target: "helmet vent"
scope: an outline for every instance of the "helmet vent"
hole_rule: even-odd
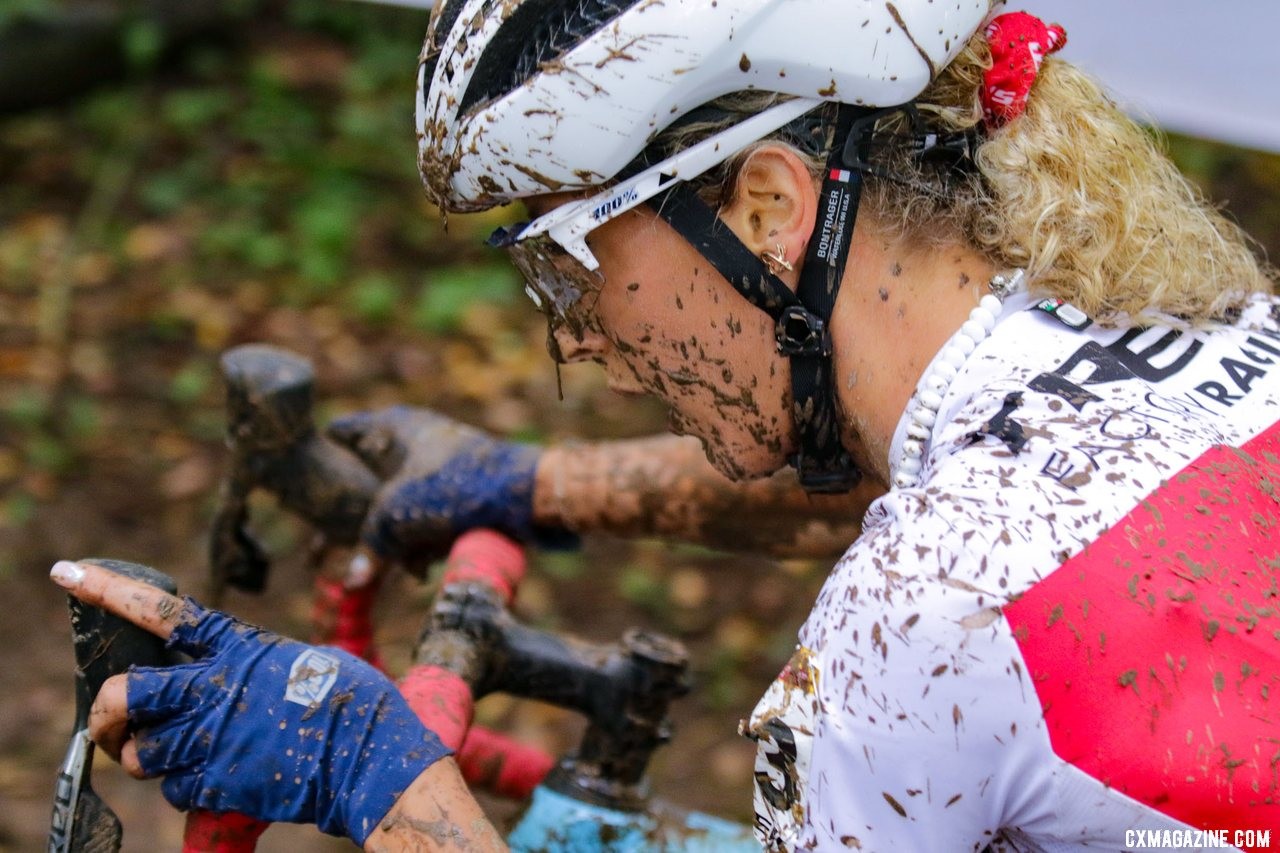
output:
[[[424,63],[423,77],[424,85],[420,88],[424,107],[429,111],[427,97],[441,53],[441,46],[454,26],[466,0],[446,0],[439,8],[439,12],[428,32]],[[452,66],[446,66],[446,70],[452,79]]]
[[[525,0],[515,9],[493,37],[477,65],[459,106],[460,112],[502,97],[519,87],[532,77],[547,63],[560,58],[637,4],[640,0],[540,0]]]

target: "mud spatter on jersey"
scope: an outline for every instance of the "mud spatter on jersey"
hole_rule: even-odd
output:
[[[768,849],[1033,850],[1121,849],[1129,829],[1280,829],[1280,693],[1280,513],[1280,338],[1273,301],[1259,298],[1234,325],[1210,329],[1067,327],[1025,303],[1007,307],[994,333],[973,353],[943,399],[917,488],[893,491],[871,507],[861,536],[834,569],[799,636],[799,650],[743,727],[757,741],[756,804],[758,834]]]

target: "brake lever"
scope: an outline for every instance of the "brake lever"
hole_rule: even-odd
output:
[[[227,350],[220,362],[227,389],[227,442],[232,457],[212,527],[209,551],[211,573],[209,599],[216,608],[226,586],[254,593],[264,590],[269,569],[269,556],[248,530],[248,494],[260,487],[276,495],[284,507],[300,516],[336,544],[354,545],[381,481],[354,453],[315,430],[313,415],[314,371],[307,360],[280,348],[252,343]]]
[[[118,817],[93,789],[90,780],[95,745],[89,736],[88,723],[91,706],[103,683],[112,676],[126,672],[131,665],[163,666],[171,662],[163,640],[118,616],[68,596],[76,663],[76,708],[74,729],[70,745],[58,773],[48,846],[50,853],[118,853],[124,831]],[[174,594],[177,590],[176,583],[168,576],[152,568],[133,563],[104,559],[90,559],[85,561]]]

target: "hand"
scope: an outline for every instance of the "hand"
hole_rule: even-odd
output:
[[[493,528],[527,544],[531,542],[550,547],[572,547],[578,541],[569,531],[536,525],[533,518],[533,497],[535,474],[541,451],[534,446],[502,441],[427,409],[399,406],[377,411],[352,414],[334,421],[327,430],[330,437],[354,451],[385,483],[366,520],[364,539],[377,556],[400,561],[426,561],[443,556],[459,534],[477,527]]]
[[[191,663],[161,668],[136,668],[106,681],[95,700],[90,717],[90,736],[137,778],[164,776],[163,794],[175,808],[238,812],[268,821],[313,822],[326,833],[347,836],[362,845],[399,798],[427,768],[450,752],[415,716],[392,683],[366,663],[337,649],[313,648],[92,565],[60,562],[50,574],[57,583],[85,602],[106,609],[167,640],[167,647],[191,656]]]

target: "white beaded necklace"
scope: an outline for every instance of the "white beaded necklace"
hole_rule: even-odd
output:
[[[929,369],[920,381],[910,407],[905,439],[902,444],[900,461],[891,478],[894,487],[906,489],[918,485],[925,452],[946,391],[969,356],[994,328],[1005,298],[1023,288],[1024,270],[1018,268],[1010,273],[996,274],[989,283],[990,294],[984,295],[965,321],[934,359]]]

